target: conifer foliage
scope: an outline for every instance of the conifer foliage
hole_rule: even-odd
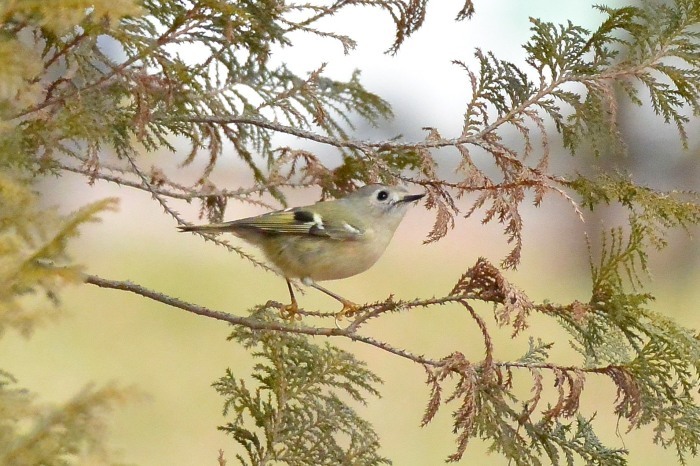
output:
[[[469,443],[479,438],[514,464],[627,464],[627,451],[607,445],[595,430],[594,413],[582,412],[579,399],[592,379],[603,380],[618,389],[614,412],[629,430],[651,425],[654,443],[674,450],[682,463],[697,454],[700,443],[700,406],[697,401],[700,347],[696,332],[649,308],[654,297],[644,291],[650,251],[664,249],[669,229],[688,229],[700,223],[700,206],[696,194],[638,185],[628,173],[561,173],[552,142],[557,139],[574,156],[591,152],[600,160],[627,150],[617,119],[622,98],[676,127],[680,146],[688,145],[688,127],[700,114],[700,4],[697,0],[655,1],[619,8],[595,7],[604,18],[595,29],[531,18],[531,37],[523,46],[523,61],[515,64],[477,47],[473,62],[455,60],[470,90],[460,133],[446,136],[432,127],[423,141],[367,141],[354,137],[355,123],[380,125],[393,115],[389,103],[362,85],[359,70],[344,81],[327,77],[324,64],[303,77],[270,56],[292,45],[296,33],[311,34],[353,53],[355,39],[327,28],[327,19],[353,7],[389,16],[396,30],[386,53],[397,54],[430,12],[429,0],[343,0],[299,3],[282,0],[81,0],[46,2],[18,0],[0,4],[0,336],[11,330],[27,336],[59,311],[62,287],[80,282],[131,292],[196,314],[234,324],[231,340],[247,348],[258,362],[249,376],[228,369],[213,386],[224,401],[224,430],[237,446],[219,457],[245,465],[390,464],[377,433],[351,406],[379,393],[380,378],[351,353],[310,339],[313,335],[346,339],[415,363],[424,370],[429,394],[421,423],[428,424],[450,404],[456,448],[445,459],[456,462],[468,454]],[[318,186],[324,198],[339,195],[367,182],[401,183],[427,191],[425,206],[436,216],[425,242],[440,241],[457,222],[472,216],[501,225],[511,251],[494,262],[481,258],[444,294],[428,299],[388,299],[363,305],[346,328],[335,328],[333,310],[301,310],[302,322],[281,320],[276,302],[266,302],[241,316],[208,309],[130,282],[88,275],[66,255],[66,243],[74,241],[82,225],[117,207],[117,199],[100,200],[66,216],[41,208],[31,180],[69,172],[82,175],[86,183],[111,182],[136,190],[159,205],[179,226],[187,223],[177,212],[178,203],[199,202],[202,216],[218,221],[231,203],[246,203],[282,207],[290,190]],[[629,221],[600,234],[600,244],[589,244],[591,294],[565,304],[535,301],[502,274],[522,262],[523,203],[532,198],[538,207],[546,196],[563,197],[578,217],[610,204],[627,209]],[[39,410],[11,374],[0,369],[0,464],[113,464],[101,434],[105,409],[129,397],[122,389],[88,387],[65,405]],[[449,304],[464,310],[483,337],[484,360],[472,362],[458,350],[443,356],[419,355],[368,336],[364,329],[387,313]],[[579,358],[563,365],[551,361],[553,343],[528,326],[533,313],[554,320],[566,333]],[[204,158],[204,169],[186,186],[155,166],[146,169],[145,154],[170,151],[185,167]],[[527,352],[515,360],[496,359],[492,326],[510,327],[513,338],[530,338]],[[242,160],[249,185],[217,187],[210,177],[224,157]],[[277,144],[280,133],[334,148],[342,161],[333,168],[311,151]],[[441,177],[433,150],[451,146],[459,155],[459,164],[447,180]],[[204,233],[203,238],[271,272],[245,250]],[[478,10],[467,0],[455,16],[467,26]],[[529,397],[524,396],[518,372],[529,375]],[[198,50],[198,59],[185,58],[185,48]],[[401,388],[385,386],[384,395]]]

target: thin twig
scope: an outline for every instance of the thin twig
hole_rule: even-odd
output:
[[[491,371],[493,367],[493,355],[494,349],[492,340],[485,322],[476,312],[466,299],[460,299],[458,302],[467,309],[479,328],[484,339],[485,353],[485,357],[483,364],[485,371]]]
[[[120,281],[107,279],[94,275],[84,275],[85,282],[100,287],[130,292],[191,313],[237,325],[241,325],[254,330],[263,330],[276,331],[313,336],[343,336],[355,341],[362,342],[422,364],[439,366],[440,362],[421,357],[400,349],[394,348],[387,344],[368,337],[358,335],[351,330],[334,327],[311,327],[299,324],[260,320],[249,317],[243,317],[220,311],[213,310],[206,307],[188,302],[144,287],[129,281]]]
[[[132,157],[127,154],[126,157],[135,173],[141,178],[143,184],[152,195],[155,200],[161,205],[165,212],[176,220],[178,225],[185,226],[191,225],[180,217],[179,213],[169,207],[165,199],[159,195],[156,189],[138,167]],[[238,247],[233,246],[226,241],[219,239],[213,234],[203,232],[193,231],[192,233],[200,236],[207,240],[224,247],[231,252],[234,252],[252,263],[256,266],[273,273],[280,275],[280,273],[266,264],[258,260]]]
[[[155,192],[160,196],[188,201],[217,197],[233,198],[247,202],[252,202],[257,205],[262,205],[268,209],[273,207],[260,201],[253,201],[248,197],[252,194],[268,190],[270,186],[277,187],[285,187],[294,188],[307,186],[307,183],[282,182],[276,183],[269,183],[265,185],[258,185],[248,188],[241,188],[234,190],[220,189],[203,191],[185,187],[176,186],[168,180],[165,183],[182,192],[155,186],[151,183],[145,185],[141,182],[130,180],[121,175],[115,175],[103,172],[96,172],[88,168],[77,167],[59,162],[55,162],[56,167],[62,170],[78,174],[84,175],[89,178],[97,179],[144,191],[151,193]],[[135,174],[131,171],[123,170],[121,174]]]
[[[241,325],[254,330],[276,331],[310,336],[341,337],[369,345],[411,361],[424,365],[435,367],[442,367],[446,365],[446,361],[427,358],[370,337],[358,334],[355,327],[351,325],[346,328],[328,327],[310,327],[297,322],[264,321],[250,317],[243,317],[225,312],[215,310],[152,290],[130,281],[122,281],[107,279],[95,275],[87,274],[83,277],[85,282],[99,287],[130,292],[191,313],[236,325]],[[563,366],[547,363],[497,362],[483,361],[481,367],[486,365],[505,368],[540,369],[554,371],[578,371],[596,374],[606,374],[613,366],[583,368],[578,368],[574,366]],[[469,299],[475,299],[474,296],[461,295],[438,298],[420,299],[402,302],[404,308],[421,307],[452,302],[459,302]],[[275,307],[281,307],[280,303],[268,302],[268,306]]]

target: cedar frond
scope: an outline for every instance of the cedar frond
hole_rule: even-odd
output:
[[[79,231],[85,224],[98,221],[99,214],[116,208],[117,200],[110,198],[88,204],[71,215],[61,216],[53,209],[41,209],[38,205],[38,197],[27,182],[0,173],[0,202],[3,206],[0,216],[0,319],[0,336],[7,327],[16,329],[25,335],[30,335],[36,326],[56,315],[37,308],[36,303],[28,303],[26,298],[32,295],[43,296],[47,302],[57,308],[59,292],[64,286],[82,282],[82,268],[71,262],[66,252],[68,241],[78,235]]]
[[[495,315],[500,325],[512,325],[514,330],[513,337],[527,327],[527,317],[535,306],[522,291],[508,282],[498,269],[483,258],[479,258],[476,264],[468,270],[458,281],[450,292],[452,296],[463,294],[469,296],[474,296],[483,301],[502,305],[495,310]]]
[[[255,366],[253,377],[256,388],[250,388],[230,370],[213,385],[224,398],[224,414],[231,420],[219,429],[228,434],[245,449],[249,459],[239,458],[243,464],[257,464],[263,457],[295,464],[345,464],[348,457],[364,465],[391,464],[388,460],[380,455],[378,438],[371,425],[359,416],[344,397],[355,402],[364,403],[366,394],[378,396],[376,385],[382,381],[362,363],[349,353],[327,344],[319,346],[300,336],[270,331],[256,331],[238,326],[229,337],[252,351],[254,356],[260,360]],[[254,318],[269,322],[278,319],[274,311],[260,306],[253,311]],[[256,419],[256,430],[246,427],[247,416]]]

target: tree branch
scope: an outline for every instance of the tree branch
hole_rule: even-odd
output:
[[[290,324],[275,322],[265,322],[254,318],[237,316],[226,312],[218,311],[152,290],[130,281],[122,281],[106,279],[95,275],[87,274],[83,277],[85,282],[99,287],[130,292],[179,309],[198,315],[226,322],[235,325],[242,325],[255,330],[269,330],[317,336],[335,336],[347,334],[346,330],[335,328],[320,328],[301,326],[297,324]]]
[[[344,329],[335,327],[311,327],[292,322],[287,323],[264,321],[249,317],[243,317],[220,311],[213,310],[206,307],[188,302],[144,287],[129,281],[120,281],[107,279],[94,275],[87,274],[83,277],[85,282],[100,287],[130,292],[179,309],[198,315],[226,322],[235,325],[242,325],[254,330],[261,330],[276,331],[313,336],[323,336],[327,337],[340,336],[356,341],[371,345],[391,353],[416,362],[433,366],[442,365],[439,361],[428,359],[391,346],[372,338],[356,334],[352,326]],[[265,305],[272,307],[281,308],[281,303],[270,301]]]
[[[265,321],[249,317],[244,317],[212,309],[152,290],[130,281],[111,280],[87,273],[84,277],[84,282],[103,288],[130,292],[191,313],[236,325],[241,325],[251,329],[283,332],[309,336],[342,337],[372,346],[405,359],[427,366],[442,367],[449,363],[444,359],[438,360],[415,354],[403,349],[394,347],[387,343],[357,333],[358,326],[368,320],[363,317],[363,311],[368,310],[367,314],[376,317],[378,308],[384,311],[389,309],[394,310],[445,304],[453,301],[463,305],[467,300],[479,299],[476,294],[451,295],[439,298],[419,299],[395,302],[390,300],[368,305],[358,311],[358,319],[345,328],[331,327],[313,327],[290,321],[286,322]],[[468,308],[471,315],[475,319],[485,337],[487,346],[487,358],[479,365],[485,370],[490,370],[494,367],[532,369],[542,369],[554,371],[578,371],[596,374],[607,374],[612,366],[581,368],[573,366],[564,366],[548,363],[498,362],[493,360],[493,352],[484,321],[476,315],[473,309]],[[544,306],[536,306],[537,310],[547,313],[555,313],[564,311],[568,306],[555,306],[548,304]],[[267,301],[266,307],[282,308],[283,304],[273,301]],[[334,317],[333,313],[312,313],[319,317]]]

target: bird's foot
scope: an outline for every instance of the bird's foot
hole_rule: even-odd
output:
[[[346,318],[351,318],[355,316],[360,307],[360,306],[350,301],[342,300],[343,308],[335,315],[336,326],[338,326],[338,322]]]
[[[298,311],[299,311],[298,305],[295,301],[290,304],[282,306],[280,310],[280,314],[283,319],[288,320],[301,320],[301,316]]]

